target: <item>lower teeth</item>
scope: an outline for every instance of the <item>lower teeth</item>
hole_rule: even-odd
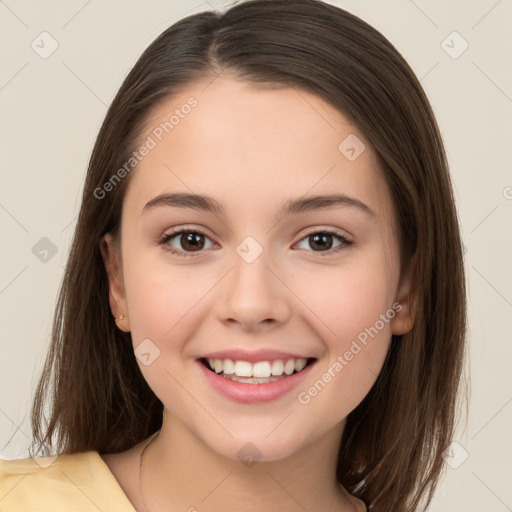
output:
[[[232,375],[218,374],[218,375],[223,377],[227,379],[242,383],[253,384],[260,384],[273,382],[288,377],[288,375],[275,376],[271,376],[266,378],[246,377],[240,377],[233,374]]]

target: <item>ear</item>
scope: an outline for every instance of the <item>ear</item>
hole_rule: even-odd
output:
[[[114,240],[111,234],[107,233],[100,241],[100,248],[105,266],[109,284],[109,301],[111,310],[119,329],[125,332],[130,332],[130,327],[122,271],[122,265],[118,245]]]
[[[405,334],[412,329],[416,317],[417,307],[417,295],[414,290],[411,289],[411,274],[410,270],[414,265],[410,265],[408,273],[401,281],[397,294],[396,301],[400,306],[395,309],[396,313],[390,323],[393,336]]]

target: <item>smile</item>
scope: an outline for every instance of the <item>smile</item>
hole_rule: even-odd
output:
[[[210,385],[224,396],[236,402],[245,403],[267,402],[278,398],[297,386],[304,378],[316,361],[316,358],[297,358],[266,360],[251,362],[242,360],[207,358],[200,358],[198,362],[202,371]]]

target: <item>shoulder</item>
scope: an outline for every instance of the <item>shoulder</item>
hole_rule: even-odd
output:
[[[114,512],[136,512],[107,466],[103,461],[97,451],[89,451],[73,454],[60,454],[56,456],[9,460],[0,459],[0,510],[15,510],[19,512],[62,512],[70,510],[81,512],[92,510],[108,510]]]

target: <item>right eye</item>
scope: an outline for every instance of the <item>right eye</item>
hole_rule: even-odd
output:
[[[164,248],[172,254],[184,257],[193,256],[195,252],[200,252],[204,247],[205,243],[203,239],[205,238],[211,241],[207,235],[200,231],[191,229],[182,229],[164,234],[160,241],[160,243]],[[182,249],[176,249],[172,242],[177,238],[177,244],[181,245]]]

